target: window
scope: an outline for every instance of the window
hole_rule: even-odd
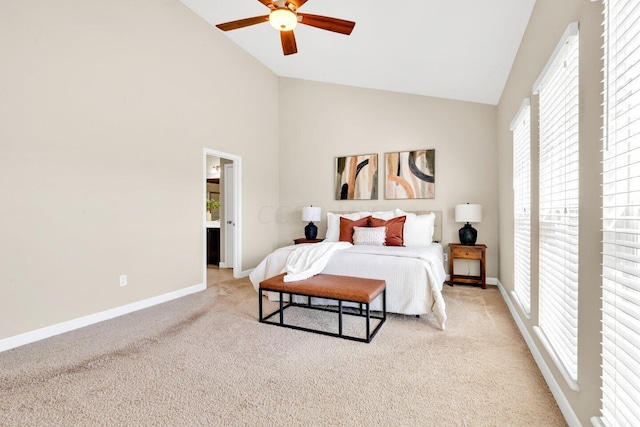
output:
[[[511,129],[513,133],[513,178],[514,200],[514,295],[526,314],[530,314],[530,224],[531,196],[530,192],[531,184],[530,119],[530,100],[526,98],[511,124]]]
[[[605,0],[605,71],[603,161],[603,271],[602,292],[603,296],[602,327],[602,417],[593,421],[597,424],[607,426],[630,425],[640,425],[640,362],[637,357],[640,351],[640,2],[633,0]]]
[[[539,93],[540,154],[539,187],[539,326],[535,330],[572,389],[577,390],[578,292],[578,260],[579,182],[578,153],[579,143],[578,132],[579,124],[578,83],[579,56],[578,23],[569,26],[551,59],[534,87],[534,93]]]

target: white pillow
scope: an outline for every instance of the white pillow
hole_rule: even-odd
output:
[[[405,247],[427,246],[431,244],[432,242],[435,224],[435,213],[432,212],[424,215],[417,215],[413,213],[408,213],[404,212],[397,208],[394,213],[398,216],[406,215],[403,238]]]
[[[357,220],[366,217],[372,214],[369,212],[358,212],[350,214],[336,214],[331,212],[327,212],[327,230],[325,238],[325,241],[330,242],[335,242],[339,241],[340,231],[340,217],[352,220]]]
[[[385,244],[386,234],[386,227],[362,227],[356,226],[352,228],[354,228],[353,239],[354,245],[359,245],[382,246]]]
[[[395,209],[391,211],[380,211],[374,212],[371,214],[373,218],[381,219],[387,221],[394,218],[398,216],[403,216],[401,215],[396,215]]]

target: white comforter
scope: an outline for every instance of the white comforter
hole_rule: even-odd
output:
[[[441,293],[446,274],[443,265],[443,250],[440,244],[434,243],[426,247],[353,246],[333,253],[322,273],[380,279],[385,280],[387,285],[387,312],[411,315],[434,314],[439,325],[443,330],[446,318],[445,304]],[[257,292],[261,281],[281,273],[289,255],[297,247],[293,245],[278,249],[266,257],[254,270],[250,275],[251,281]],[[371,305],[371,310],[381,310],[381,300],[377,299]],[[314,304],[332,304],[329,300],[313,299]],[[278,298],[276,294],[269,298]]]

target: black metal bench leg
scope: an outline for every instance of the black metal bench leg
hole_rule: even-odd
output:
[[[383,300],[383,319],[386,320],[386,287],[383,291],[383,296],[382,294]]]
[[[370,342],[371,339],[370,334],[370,306],[367,302],[366,307],[366,336],[367,342]]]
[[[284,323],[284,317],[283,298],[283,294],[281,291],[279,294],[280,318],[280,324],[283,325]]]
[[[339,322],[339,336],[341,336],[341,338],[343,334],[343,330],[342,307],[342,300],[339,300],[338,304]]]

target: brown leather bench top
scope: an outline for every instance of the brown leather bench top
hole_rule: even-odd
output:
[[[365,303],[370,303],[386,288],[386,282],[383,280],[324,274],[318,274],[307,279],[299,281],[289,282],[283,282],[284,273],[260,282],[260,289],[267,291],[283,292],[316,297]]]

